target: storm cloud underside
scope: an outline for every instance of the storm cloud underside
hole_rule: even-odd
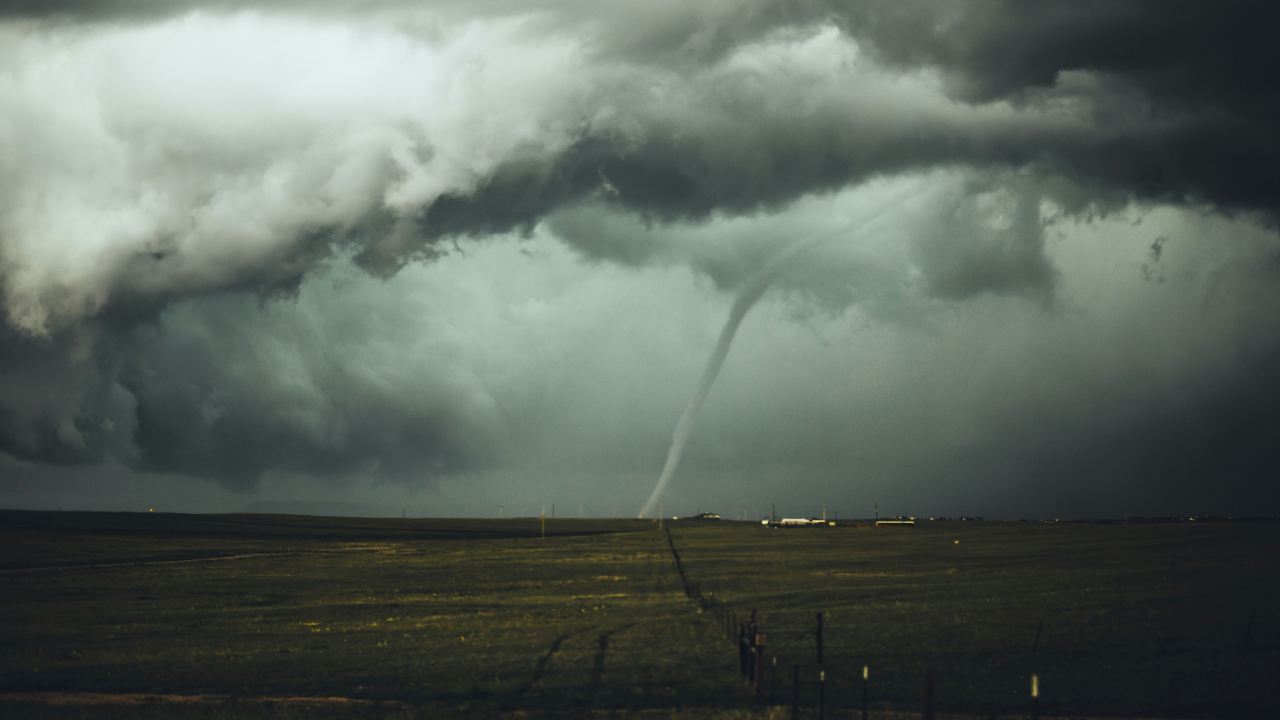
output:
[[[1109,2],[1037,7],[1011,2],[867,2],[839,3],[723,2],[638,9],[619,3],[372,3],[0,3],[0,368],[0,448],[18,468],[5,491],[19,499],[60,467],[104,465],[251,491],[268,477],[435,486],[445,477],[485,494],[493,477],[526,474],[554,495],[557,476],[653,477],[683,388],[691,386],[728,301],[793,238],[830,232],[912,182],[931,188],[858,241],[808,254],[778,280],[756,333],[793,339],[791,356],[755,346],[759,363],[737,349],[721,380],[737,388],[709,404],[690,447],[689,472],[720,488],[736,473],[753,493],[793,482],[809,500],[867,491],[960,504],[959,487],[983,487],[1010,513],[1040,507],[1137,512],[1156,494],[1160,508],[1192,513],[1220,486],[1222,512],[1273,504],[1276,317],[1278,127],[1269,11],[1260,3]],[[577,386],[554,381],[566,364],[591,379]],[[929,428],[909,420],[924,405],[938,408]]]

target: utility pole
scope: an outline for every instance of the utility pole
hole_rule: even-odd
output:
[[[823,503],[823,520],[825,523],[827,518],[826,515],[826,505],[827,504]]]
[[[664,511],[663,506],[660,502],[659,519],[659,525],[658,527],[660,531],[663,527],[663,519]]]
[[[877,502],[874,506],[875,510],[875,518],[878,522],[878,504]]]
[[[546,506],[544,502],[542,509],[541,522],[541,526],[542,538],[545,539],[545,530],[546,510]]]

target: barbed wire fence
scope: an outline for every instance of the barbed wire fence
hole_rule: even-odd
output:
[[[964,682],[946,671],[965,659],[915,650],[891,658],[869,656],[855,662],[843,643],[835,661],[827,651],[829,639],[823,612],[810,609],[809,622],[801,621],[806,611],[798,607],[777,609],[772,613],[788,620],[778,625],[762,622],[756,609],[731,600],[696,578],[685,563],[668,526],[664,532],[686,597],[715,618],[718,629],[739,656],[739,670],[757,704],[790,707],[791,715],[866,717],[870,711],[918,712],[931,720],[938,711],[940,688],[951,690],[948,712],[1039,718],[1044,709],[1043,682],[1046,671],[1063,675],[1071,663],[1046,662],[1041,646],[1046,624],[1042,618],[1031,628],[995,620],[957,620],[951,623],[950,631],[969,629],[982,633],[1025,634],[1027,650],[1011,660]],[[1252,647],[1257,647],[1257,618],[1254,610],[1238,639],[1205,651],[1201,664],[1208,664],[1208,676],[1200,680],[1218,696],[1202,703],[1199,713],[1207,717],[1233,716],[1230,708],[1243,706],[1227,697],[1240,690],[1223,686],[1223,681],[1231,678]],[[983,700],[984,684],[999,684],[1001,692],[1014,694],[1022,700]],[[1105,647],[1092,657],[1072,659],[1113,664],[1124,658],[1108,656]]]

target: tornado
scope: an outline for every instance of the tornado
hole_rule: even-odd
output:
[[[724,363],[733,340],[743,319],[777,277],[798,257],[839,236],[860,229],[912,196],[920,193],[921,184],[916,184],[906,192],[900,194],[869,216],[858,222],[850,229],[795,244],[779,252],[765,266],[746,281],[736,297],[728,317],[694,391],[678,420],[673,435],[673,439],[661,474],[653,491],[639,513],[640,518],[652,513],[675,472],[692,429],[693,418],[703,404]]]

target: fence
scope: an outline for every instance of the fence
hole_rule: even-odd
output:
[[[1001,693],[1016,692],[1017,701],[1008,695],[997,700],[974,702],[971,698],[984,692],[968,680],[961,680],[952,659],[916,653],[877,674],[874,662],[852,662],[847,653],[837,656],[834,665],[831,657],[824,657],[824,644],[830,640],[822,611],[813,613],[811,626],[772,626],[761,622],[755,610],[728,601],[714,590],[704,590],[703,583],[691,573],[675,544],[669,527],[665,534],[687,598],[714,615],[721,631],[738,652],[740,671],[756,702],[769,705],[790,704],[793,718],[803,711],[823,717],[837,709],[845,717],[860,715],[865,718],[869,709],[902,710],[915,705],[923,717],[933,718],[940,698],[956,698],[958,688],[967,693],[965,711],[989,716],[1013,714],[1038,718],[1042,709],[1043,676],[1041,638],[1045,625],[1043,620],[1024,630],[1029,655],[1022,655],[997,670],[1001,675]],[[1250,707],[1259,700],[1232,698],[1225,687],[1215,701],[1216,709],[1194,709],[1197,714],[1222,714],[1225,707]],[[1232,647],[1241,651],[1249,649],[1256,622],[1252,612],[1242,634],[1236,634]],[[1217,656],[1212,657],[1214,678],[1229,678],[1235,673]],[[910,674],[914,673],[914,699],[904,691]],[[780,674],[778,657],[787,657]],[[1063,677],[1061,665],[1049,668]],[[1157,708],[1157,712],[1172,714],[1175,710]],[[1066,703],[1058,703],[1060,713]]]

